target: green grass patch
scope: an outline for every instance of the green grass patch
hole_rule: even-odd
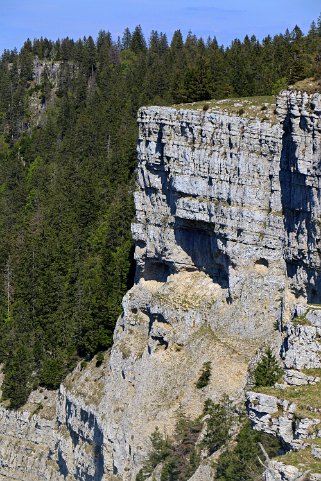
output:
[[[321,438],[315,438],[317,439],[310,440],[310,443],[318,447],[321,447]]]
[[[321,383],[318,383],[314,385],[294,386],[290,386],[283,390],[278,389],[273,387],[264,387],[256,388],[256,391],[265,394],[274,396],[279,398],[286,399],[297,404],[298,408],[297,412],[304,412],[309,413],[309,417],[321,417],[321,412],[320,414],[309,411],[309,407],[316,409],[321,409]]]
[[[306,407],[304,407],[300,405],[298,405],[296,410],[295,413],[296,417],[301,419],[305,418],[316,419],[321,419],[321,413],[316,412],[312,411]],[[321,427],[318,423],[316,429],[320,429]]]
[[[304,326],[311,325],[311,322],[306,318],[306,314],[307,313],[303,314],[294,318],[293,321],[293,325],[296,326],[300,325]]]
[[[316,92],[320,92],[321,86],[320,81],[314,78],[315,77],[311,77],[299,81],[294,84],[289,86],[289,90],[295,90],[304,91],[310,94]]]
[[[304,471],[311,470],[312,473],[321,473],[321,460],[314,458],[311,453],[311,448],[306,449],[297,451],[292,451],[284,455],[275,458],[276,460],[284,463],[290,465],[297,467],[300,471]]]
[[[321,368],[311,368],[309,369],[302,369],[302,372],[307,375],[310,376],[316,377],[320,377],[321,379]]]
[[[266,121],[274,123],[277,121],[275,111],[275,96],[255,96],[253,97],[249,97],[231,98],[220,100],[213,99],[213,100],[188,103],[178,104],[173,105],[175,108],[184,109],[208,111],[213,110],[232,115],[235,115],[248,118],[256,118],[262,121]]]

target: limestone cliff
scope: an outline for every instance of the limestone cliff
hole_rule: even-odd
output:
[[[135,197],[136,219],[132,227],[137,265],[136,283],[123,300],[123,313],[116,325],[113,347],[100,368],[93,362],[85,368],[78,367],[68,378],[57,394],[55,415],[50,425],[42,426],[41,413],[1,411],[0,442],[5,448],[0,451],[0,479],[35,480],[45,479],[110,480],[133,480],[149,449],[149,437],[156,426],[171,435],[179,409],[194,418],[201,413],[205,399],[218,400],[224,392],[236,400],[242,401],[247,380],[248,365],[265,342],[280,347],[282,326],[288,321],[294,303],[320,302],[320,222],[321,96],[284,92],[277,100],[278,123],[262,122],[256,119],[242,118],[212,111],[177,110],[172,108],[143,108],[139,111],[138,180]],[[195,385],[204,362],[212,361],[212,376],[208,386],[200,391]],[[7,429],[30,416],[29,430]],[[41,467],[44,459],[54,468],[44,475]],[[28,441],[28,462],[21,454]],[[44,434],[35,435],[37,428]]]

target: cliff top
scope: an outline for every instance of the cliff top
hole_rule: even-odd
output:
[[[312,78],[307,78],[299,81],[294,84],[289,86],[288,89],[292,91],[303,91],[309,94],[315,93],[321,91],[321,81],[314,79],[316,78],[310,77]]]
[[[204,101],[174,105],[175,108],[180,109],[202,110],[206,111],[210,110],[217,111],[228,114],[236,115],[242,117],[258,119],[262,121],[267,121],[273,123],[277,123],[277,120],[275,108],[276,100],[275,96],[257,96],[253,97],[249,97],[231,98],[220,100],[213,99],[208,101]]]

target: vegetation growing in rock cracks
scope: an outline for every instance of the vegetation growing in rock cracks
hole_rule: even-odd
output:
[[[262,479],[263,468],[258,458],[263,456],[258,443],[261,443],[270,457],[276,456],[279,452],[281,448],[280,442],[276,437],[255,431],[251,427],[249,421],[246,421],[240,431],[236,438],[236,443],[234,447],[229,446],[219,459],[216,470],[216,481],[256,481]]]
[[[196,383],[196,387],[199,389],[201,389],[207,386],[209,383],[211,375],[211,362],[204,362],[200,376],[197,381]]]
[[[252,430],[249,422],[240,417],[235,415],[235,409],[228,397],[224,396],[220,403],[215,403],[209,399],[205,402],[202,416],[194,421],[181,414],[178,417],[176,428],[172,439],[162,435],[157,427],[151,437],[151,450],[142,468],[136,477],[136,481],[143,481],[153,474],[154,469],[159,466],[161,481],[187,481],[198,468],[202,458],[207,457],[216,452],[222,451],[216,467],[218,479],[222,481],[255,481],[260,478],[263,471],[262,465],[258,462],[258,457],[261,453],[258,443],[262,443],[269,455],[273,456],[277,455],[280,449],[280,442],[274,437]],[[236,436],[232,433],[239,432]]]
[[[177,421],[175,433],[172,439],[162,436],[157,428],[151,436],[152,449],[142,468],[136,477],[136,481],[142,481],[151,475],[154,469],[161,463],[161,481],[172,481],[177,480],[181,481],[189,479],[198,467],[200,460],[199,450],[195,446],[197,440],[202,426],[199,420],[195,421],[190,420],[185,415],[180,414]]]
[[[224,396],[220,403],[215,403],[209,399],[205,401],[204,406],[205,423],[206,427],[202,444],[207,450],[210,455],[226,444],[229,438],[233,422],[232,411],[232,405],[228,397]]]
[[[231,404],[226,396],[221,403],[216,404],[209,399],[205,402],[202,416],[196,420],[191,420],[183,414],[179,414],[174,435],[171,439],[162,436],[157,427],[151,438],[152,449],[142,468],[136,477],[136,481],[142,481],[152,474],[153,470],[161,463],[161,481],[184,481],[190,478],[196,470],[200,463],[201,457],[201,451],[205,449],[209,455],[223,446],[229,438],[230,430],[232,423]],[[199,441],[200,434],[203,429],[205,431],[201,441]]]

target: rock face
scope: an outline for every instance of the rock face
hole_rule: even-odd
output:
[[[46,121],[44,114],[49,106],[54,104],[59,84],[63,76],[74,78],[78,75],[78,68],[76,64],[72,62],[41,60],[36,56],[33,62],[33,76],[32,80],[37,87],[41,86],[45,80],[50,83],[50,93],[47,92],[46,95],[39,95],[39,90],[30,91],[29,98],[29,107],[31,115],[30,120],[32,125],[40,125]],[[30,124],[28,124],[28,128],[30,128]]]
[[[317,368],[321,368],[321,310],[310,308],[306,311],[302,306],[295,306],[293,321],[284,325],[284,330],[286,338],[283,348],[283,355],[285,367],[289,369]],[[301,311],[301,315],[297,314]]]
[[[235,400],[242,400],[247,378],[248,365],[259,347],[267,341],[276,345],[281,343],[280,330],[290,319],[294,303],[320,302],[320,260],[319,255],[320,219],[321,97],[285,92],[278,98],[277,109],[280,123],[275,125],[220,113],[150,107],[139,110],[138,184],[135,196],[136,218],[132,228],[137,266],[136,283],[123,299],[123,313],[116,325],[113,347],[102,367],[96,368],[93,362],[84,369],[78,368],[68,378],[57,394],[55,419],[45,440],[46,457],[55,464],[56,474],[42,475],[40,469],[25,464],[19,457],[19,439],[27,439],[27,433],[18,436],[12,431],[6,453],[11,453],[9,445],[17,444],[17,448],[4,467],[0,459],[0,479],[72,479],[89,481],[112,480],[133,481],[150,448],[149,437],[156,427],[170,435],[174,429],[178,411],[194,418],[200,414],[207,397],[217,401],[225,392]],[[204,363],[211,361],[212,373],[208,386],[199,390],[195,386]],[[14,426],[16,414],[2,409],[1,419],[8,416]],[[29,458],[40,465],[41,461],[32,445]],[[295,361],[289,361],[289,368],[296,367]],[[33,431],[35,418],[31,415]],[[206,465],[198,471],[205,473]]]
[[[302,296],[310,303],[320,303],[321,290],[320,285],[320,194],[319,185],[321,169],[320,161],[321,157],[321,97],[318,93],[311,97],[306,94],[299,95],[292,93],[285,99],[283,95],[278,107],[279,114],[284,117],[283,127],[284,131],[282,146],[280,169],[280,180],[282,195],[282,202],[284,217],[285,237],[284,256],[286,263],[289,286],[296,297]]]
[[[216,287],[218,294],[209,318],[215,329],[220,328],[247,339],[264,336],[271,328],[271,318],[280,320],[285,284],[285,273],[286,266],[282,253],[284,234],[279,173],[282,144],[282,129],[277,125],[273,126],[253,120],[233,118],[215,113],[207,113],[150,108],[139,112],[140,135],[138,147],[139,161],[138,181],[139,189],[135,196],[137,222],[133,225],[133,233],[136,243],[137,277],[164,283],[171,275],[183,272],[204,272]]]
[[[59,473],[57,469],[57,459],[55,454],[56,432],[56,407],[55,405],[56,397],[55,393],[45,392],[43,393],[35,392],[31,394],[29,402],[24,411],[9,411],[0,406],[0,480],[13,479],[31,481],[45,479],[51,481],[60,480]],[[45,406],[41,409],[40,410],[40,406]]]
[[[290,466],[280,462],[272,461],[269,470],[265,474],[265,481],[321,481],[321,475],[316,473],[307,475],[294,466]]]
[[[274,435],[281,439],[284,445],[291,449],[299,449],[304,447],[304,441],[308,440],[312,440],[320,436],[319,426],[321,419],[317,417],[311,418],[305,417],[297,418],[295,415],[297,405],[279,397],[253,392],[247,392],[247,405],[249,413],[249,418],[254,425],[255,429]]]
[[[309,480],[321,479],[318,468],[313,461],[321,458],[321,450],[319,446],[321,435],[321,409],[315,399],[320,399],[320,377],[302,372],[299,368],[318,368],[321,360],[320,341],[317,332],[321,317],[321,310],[315,306],[305,307],[297,304],[293,309],[293,317],[289,323],[284,325],[283,329],[285,334],[281,351],[283,355],[284,365],[284,384],[276,383],[273,387],[257,388],[257,392],[250,391],[246,393],[246,404],[248,415],[254,429],[276,436],[282,441],[282,445],[288,450],[301,451],[300,459],[295,459],[296,465],[304,471],[300,474],[299,468],[274,461],[269,463],[265,472],[265,481],[284,480],[293,481],[303,479],[308,467],[310,471],[317,470],[309,475]]]

